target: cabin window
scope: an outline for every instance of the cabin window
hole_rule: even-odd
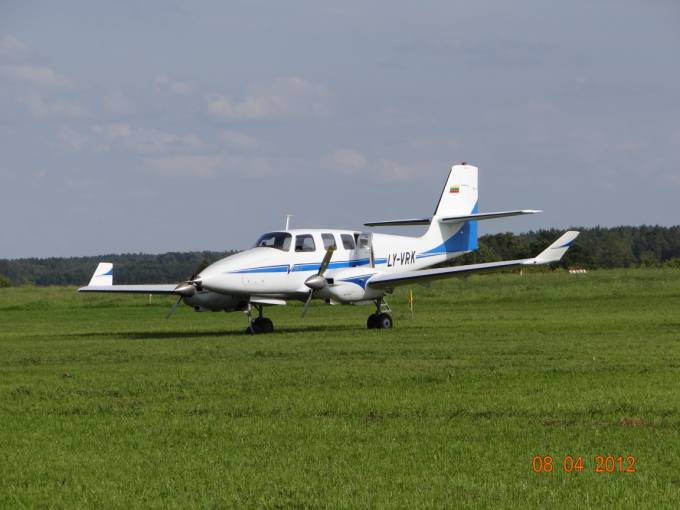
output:
[[[326,250],[330,248],[336,249],[337,247],[334,235],[330,233],[322,233],[321,235],[325,251]]]
[[[308,234],[298,235],[297,234],[295,242],[295,252],[314,252],[316,249],[314,240],[312,236]]]
[[[341,234],[341,238],[343,246],[346,250],[354,250],[356,246],[355,241],[353,236],[349,234]]]
[[[284,232],[273,232],[262,235],[256,243],[254,247],[266,247],[278,249],[284,251],[289,251],[292,238],[291,234]]]
[[[357,245],[359,249],[368,249],[372,246],[370,240],[371,238],[369,233],[363,233],[358,237],[357,241]]]

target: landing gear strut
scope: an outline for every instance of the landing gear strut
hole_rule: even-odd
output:
[[[367,324],[367,329],[391,329],[393,325],[393,321],[390,313],[391,311],[388,304],[384,300],[383,298],[379,298],[375,301],[376,305],[376,312],[368,317]]]
[[[246,313],[248,318],[248,326],[245,331],[246,334],[252,334],[271,333],[274,329],[273,323],[270,318],[263,317],[263,304],[254,304],[258,312],[258,317],[254,319],[252,317],[252,304],[249,302],[246,309]]]

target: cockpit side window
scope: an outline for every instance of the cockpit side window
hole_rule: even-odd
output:
[[[312,235],[306,234],[301,235],[297,235],[295,241],[295,252],[314,252],[316,249],[314,240]]]
[[[325,251],[326,250],[327,250],[331,247],[334,249],[338,248],[337,247],[334,235],[331,233],[322,233],[321,235]]]
[[[349,234],[341,234],[341,238],[343,245],[343,247],[347,250],[354,250],[356,246],[355,241],[353,236]]]
[[[363,233],[358,237],[357,241],[357,245],[359,249],[366,249],[370,248],[371,243],[370,240],[371,238],[369,233]]]
[[[273,232],[262,235],[255,244],[255,247],[266,247],[278,249],[284,251],[289,251],[292,238],[291,234],[284,232]]]

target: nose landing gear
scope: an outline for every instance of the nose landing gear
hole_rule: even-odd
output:
[[[246,334],[253,334],[270,333],[274,331],[273,323],[270,318],[263,317],[263,304],[254,304],[258,312],[258,317],[254,319],[252,317],[252,304],[249,302],[246,309],[246,313],[248,318],[248,326],[245,331]]]
[[[368,317],[367,322],[367,329],[391,329],[393,325],[393,320],[390,314],[391,310],[388,304],[384,301],[383,297],[376,300],[376,312]]]

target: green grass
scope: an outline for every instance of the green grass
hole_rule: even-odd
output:
[[[678,507],[680,498],[680,270],[621,270],[569,275],[562,272],[488,275],[415,288],[415,321],[410,318],[404,290],[391,297],[396,329],[389,331],[366,331],[367,307],[314,305],[302,321],[300,305],[267,309],[278,332],[255,337],[242,335],[246,318],[240,313],[195,313],[185,306],[170,321],[163,320],[171,299],[77,295],[72,288],[0,288],[0,508],[44,507],[277,508],[588,507]],[[530,465],[535,454],[583,456],[586,469],[579,473],[534,474]],[[637,473],[596,474],[594,456],[600,454],[635,455]]]

